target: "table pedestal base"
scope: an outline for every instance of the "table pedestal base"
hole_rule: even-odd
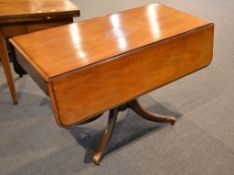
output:
[[[94,156],[93,157],[95,164],[99,165],[104,156],[104,153],[107,146],[111,138],[113,131],[115,127],[117,117],[119,112],[122,111],[123,111],[129,108],[133,110],[136,113],[145,119],[148,120],[155,122],[165,123],[169,123],[173,125],[176,121],[176,118],[173,116],[165,116],[161,115],[146,111],[137,101],[136,99],[134,100],[129,102],[125,104],[110,110],[108,121],[107,125],[100,143],[96,152]],[[94,118],[95,119],[101,116],[102,114]]]

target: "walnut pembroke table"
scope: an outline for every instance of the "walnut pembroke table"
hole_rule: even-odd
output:
[[[16,104],[18,102],[10,67],[9,60],[8,50],[11,50],[11,56],[16,73],[17,73],[21,76],[26,72],[18,65],[18,63],[15,58],[14,52],[12,49],[11,45],[8,45],[8,38],[18,35],[36,31],[44,29],[67,24],[73,22],[73,17],[79,16],[79,9],[72,3],[68,0],[0,0],[0,59],[2,62],[3,67],[11,95],[13,103]]]
[[[18,61],[40,87],[50,98],[58,125],[62,127],[69,127],[73,125],[85,123],[92,121],[101,116],[104,111],[110,110],[108,122],[102,139],[93,159],[96,164],[99,164],[103,157],[105,149],[109,141],[115,125],[118,112],[130,108],[144,118],[156,122],[161,122],[174,124],[176,120],[174,116],[164,116],[155,114],[147,111],[140,106],[136,99],[137,97],[188,74],[205,67],[211,62],[213,49],[213,40],[214,24],[208,22],[157,3],[145,6],[136,8],[118,13],[83,21],[76,23],[19,36],[12,38],[11,43],[15,46]]]

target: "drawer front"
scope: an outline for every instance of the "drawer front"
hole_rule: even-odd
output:
[[[31,23],[27,24],[27,31],[30,32],[28,33],[33,32],[46,29],[49,28],[55,27],[71,23],[73,22],[73,19],[72,18],[70,19],[58,21],[48,22],[47,21],[43,22]]]
[[[22,24],[9,24],[5,25],[1,25],[1,29],[4,36],[4,37],[9,38],[17,35],[21,35],[27,33],[28,33],[27,30],[27,29],[26,25]]]
[[[71,23],[73,22],[73,18],[69,18],[65,19],[55,20],[50,20],[34,22],[29,22],[15,23],[5,24],[1,25],[1,29],[3,34],[6,38],[9,38],[15,36],[24,34],[41,30],[53,27],[55,27]]]

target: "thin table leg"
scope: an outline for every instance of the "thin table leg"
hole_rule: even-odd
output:
[[[7,81],[10,91],[13,103],[16,104],[18,103],[15,87],[14,82],[12,76],[12,72],[11,72],[9,60],[7,51],[6,42],[4,37],[1,31],[0,32],[0,56],[2,63],[3,67],[6,77]]]
[[[110,111],[108,121],[106,128],[104,132],[104,134],[102,138],[99,146],[94,156],[93,157],[94,162],[95,162],[98,166],[100,162],[104,156],[104,153],[107,146],[109,142],[113,132],[116,122],[117,117],[119,112],[118,108],[116,108],[111,110]]]
[[[176,121],[176,118],[173,116],[167,116],[153,113],[145,110],[137,101],[138,100],[134,100],[128,103],[128,108],[132,109],[135,112],[140,116],[145,119],[155,122],[166,123],[171,123],[173,126]]]

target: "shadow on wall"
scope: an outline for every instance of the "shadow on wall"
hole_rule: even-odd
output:
[[[141,138],[141,137],[154,131],[158,131],[163,128],[167,126],[172,126],[169,124],[164,124],[151,122],[144,119],[139,116],[129,109],[125,115],[123,119],[122,117],[117,121],[115,129],[113,135],[106,151],[106,154],[110,153],[136,140]],[[92,163],[92,158],[99,144],[101,138],[103,134],[104,127],[107,122],[107,115],[105,115],[101,118],[105,117],[106,121],[102,120],[100,125],[102,129],[97,128],[93,127],[88,124],[80,126],[73,127],[67,130],[74,136],[78,143],[86,149],[86,155],[85,153],[84,163]],[[147,110],[161,114],[170,115],[174,115],[178,120],[182,115],[178,112],[172,111],[168,109],[161,104],[154,101],[154,105],[150,107],[151,108],[146,107]],[[98,125],[99,119],[93,123]],[[143,102],[145,101],[141,101],[141,103]]]

